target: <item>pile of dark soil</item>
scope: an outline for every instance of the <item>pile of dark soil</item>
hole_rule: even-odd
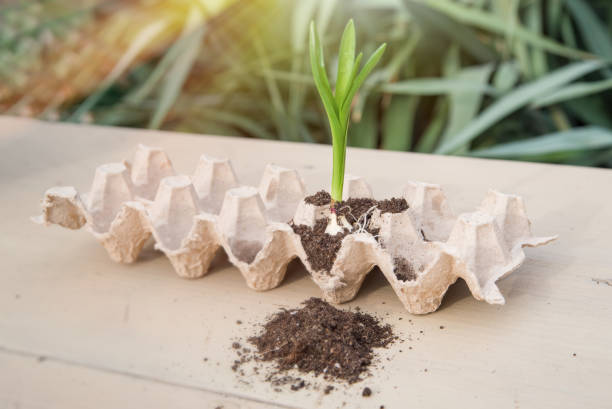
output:
[[[368,370],[373,358],[373,348],[385,347],[398,338],[393,335],[391,325],[383,325],[374,317],[365,313],[340,310],[318,298],[311,298],[303,303],[305,307],[289,310],[283,310],[273,315],[265,325],[260,335],[248,339],[256,348],[256,360],[276,362],[278,373],[294,368],[306,373],[312,373],[317,376],[323,374],[325,379],[343,380],[352,383],[360,381],[360,376]]]
[[[351,232],[343,231],[334,236],[324,233],[328,223],[328,219],[319,219],[312,228],[307,226],[290,224],[296,234],[300,236],[301,242],[313,270],[330,272],[344,237]],[[357,225],[365,226],[365,230],[374,236],[378,235],[378,230],[368,227],[373,208],[377,208],[383,213],[399,213],[409,208],[405,198],[393,198],[379,201],[368,198],[351,198],[335,205],[337,216],[344,216],[348,222],[357,227]],[[329,205],[331,201],[330,193],[324,191],[320,191],[315,194],[304,198],[305,202],[317,206]]]

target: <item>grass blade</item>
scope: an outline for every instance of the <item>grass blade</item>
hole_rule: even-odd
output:
[[[612,38],[603,24],[599,19],[592,8],[583,0],[565,0],[565,6],[569,9],[573,16],[583,39],[588,49],[598,56],[608,59],[612,59]]]
[[[336,5],[338,0],[319,0],[318,4],[318,8],[316,18],[316,23],[321,31],[321,33],[325,33],[330,21],[333,16]]]
[[[236,114],[222,110],[210,109],[199,110],[200,115],[205,118],[241,129],[250,135],[262,139],[277,139],[256,121],[246,116]]]
[[[508,143],[495,146],[487,149],[483,149],[471,152],[472,156],[491,158],[507,158],[526,159],[548,155],[556,155],[569,152],[608,148],[612,147],[612,132],[606,129],[598,127],[584,127],[545,135],[536,138]]]
[[[282,140],[297,140],[297,130],[289,126],[288,118],[286,112],[284,103],[276,79],[267,74],[271,67],[269,59],[261,39],[257,37],[254,41],[255,48],[262,70],[268,94],[272,107],[271,117],[273,118],[276,127],[276,131]]]
[[[600,126],[612,129],[612,119],[610,116],[610,112],[609,105],[601,98],[597,98],[594,96],[586,96],[576,100],[569,100],[564,102],[563,105],[569,109],[574,114],[587,124]]]
[[[438,99],[428,126],[420,137],[415,149],[418,152],[429,153],[433,152],[444,129],[444,126],[446,122],[448,111],[448,98],[444,97]]]
[[[370,57],[366,62],[357,76],[356,76],[352,86],[347,95],[343,103],[340,107],[340,113],[339,118],[342,123],[347,123],[351,104],[354,96],[363,83],[365,79],[376,65],[382,57],[386,47],[386,44],[382,44]]]
[[[187,77],[199,53],[203,40],[205,29],[202,23],[204,17],[199,8],[193,7],[189,15],[187,25],[189,28],[194,27],[188,35],[182,51],[169,69],[164,79],[153,115],[148,126],[149,128],[156,129],[160,127],[167,114],[177,99]]]
[[[486,84],[475,81],[466,81],[454,78],[418,78],[414,79],[384,84],[378,87],[378,91],[396,94],[415,95],[438,95],[449,94],[455,92],[476,92],[494,95],[498,92],[496,89]]]
[[[202,21],[196,18],[197,10],[190,12],[189,20],[191,21],[186,24],[178,39],[171,45],[162,58],[156,65],[155,68],[147,78],[138,88],[127,95],[124,99],[128,104],[135,105],[141,104],[143,100],[153,93],[161,80],[173,64],[191,43],[191,38],[197,25]]]
[[[310,28],[310,38],[309,45],[311,65],[312,72],[316,87],[321,97],[331,126],[336,128],[340,128],[337,112],[337,108],[327,78],[324,67],[324,62],[321,61],[322,55],[322,50],[314,24],[315,23],[311,23]]]
[[[437,10],[462,23],[474,26],[490,32],[505,35],[510,27],[506,22],[493,14],[481,11],[471,7],[464,6],[449,0],[424,0],[424,2],[432,8]],[[586,52],[565,46],[549,38],[531,32],[518,24],[513,28],[512,35],[514,38],[554,54],[574,59],[578,59],[593,58],[594,56]]]
[[[158,34],[160,34],[167,24],[166,20],[159,20],[143,28],[130,47],[123,55],[110,73],[103,80],[96,91],[87,98],[75,111],[70,117],[69,121],[77,122],[81,120],[82,116],[91,110],[98,102],[115,81],[127,70],[130,65],[147,45],[154,41]]]
[[[575,62],[557,70],[539,79],[523,85],[499,99],[484,111],[460,132],[437,149],[435,153],[450,154],[463,145],[470,142],[484,131],[508,115],[531,102],[532,100],[541,95],[552,91],[572,81],[598,69],[602,68],[605,64],[600,61],[587,61],[583,62]]]
[[[305,71],[306,63],[304,56],[305,46],[308,44],[307,37],[309,33],[309,23],[315,11],[315,2],[318,7],[318,14],[316,19],[316,23],[321,33],[325,33],[332,12],[335,6],[336,1],[307,0],[296,3],[292,13],[292,38],[291,74],[300,75]],[[290,125],[287,130],[287,136],[289,140],[299,140],[302,130],[305,126],[301,114],[303,111],[307,88],[303,82],[296,81],[292,81],[288,84],[287,97],[287,111]],[[312,84],[312,75],[308,79]],[[272,75],[268,78],[275,78]]]
[[[546,25],[549,32],[552,37],[557,37],[559,33],[561,22],[563,0],[550,0],[547,2],[546,13]]]
[[[405,0],[405,4],[414,17],[417,23],[427,28],[432,27],[436,30],[442,33],[448,38],[461,45],[461,48],[474,57],[477,61],[482,62],[489,61],[497,59],[497,53],[491,48],[484,44],[470,27],[458,23],[444,14],[414,0]]]
[[[270,70],[265,70],[258,74],[267,76],[276,80],[302,84],[311,86],[314,85],[313,77],[305,74],[279,70],[269,69]]]
[[[541,35],[543,31],[542,22],[542,5],[541,1],[534,1],[527,6],[527,24],[530,29],[530,31]],[[549,71],[546,57],[542,49],[537,47],[533,47],[530,51],[531,61],[531,71],[536,78],[546,74]]]
[[[479,111],[484,95],[481,91],[475,90],[467,91],[455,91],[449,94],[450,106],[448,124],[441,139],[442,143],[446,142],[463,129],[472,121]],[[492,63],[487,65],[466,68],[456,75],[456,79],[462,81],[475,83],[485,86],[491,74],[493,67]]]
[[[535,100],[531,105],[532,108],[539,108],[557,103],[575,99],[612,89],[612,79],[606,79],[606,80],[587,82],[574,83]]]
[[[493,80],[493,84],[496,89],[501,93],[505,93],[513,88],[518,81],[520,76],[520,72],[517,65],[516,61],[507,61],[500,64],[497,70],[494,75]]]
[[[336,105],[340,107],[345,98],[350,86],[353,73],[353,66],[355,62],[355,30],[352,18],[347,24],[342,35],[340,45],[338,61],[338,66],[335,93]]]
[[[419,101],[419,97],[414,96],[396,95],[392,99],[390,104],[385,113],[383,123],[382,148],[388,150],[409,151],[412,145],[414,120]]]
[[[309,29],[309,25],[318,2],[317,0],[303,0],[295,3],[295,7],[292,13],[291,36],[291,40],[292,50],[296,53],[300,53],[304,51],[304,46],[305,46]],[[325,29],[319,23],[318,25],[320,29]]]
[[[364,104],[367,100],[370,94],[379,84],[389,82],[395,79],[402,68],[407,69],[404,64],[413,53],[421,37],[420,32],[415,30],[409,33],[405,42],[395,54],[391,56],[389,63],[385,67],[375,71],[371,76],[367,78],[359,92],[358,100],[354,103],[352,118],[357,121],[360,120]]]
[[[576,47],[578,43],[574,30],[573,24],[571,18],[567,15],[562,16],[561,29],[561,35],[564,42],[572,47]]]
[[[350,135],[347,142],[349,146],[374,149],[377,148],[378,138],[378,127],[379,123],[377,116],[379,98],[375,97],[370,97],[366,102],[363,112],[363,116],[359,122],[351,124],[349,130]]]

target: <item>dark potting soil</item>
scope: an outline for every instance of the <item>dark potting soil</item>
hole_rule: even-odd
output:
[[[368,217],[376,207],[378,202],[376,200],[368,198],[352,198],[335,204],[335,207],[338,217],[344,216],[349,223],[351,224],[364,221],[359,219],[369,211]]]
[[[307,204],[311,204],[315,206],[321,206],[329,204],[331,201],[331,194],[323,190],[321,190],[315,194],[307,197],[304,200]]]
[[[403,281],[414,281],[417,277],[413,267],[409,262],[409,261],[404,258],[399,257],[394,259],[394,273],[397,279]]]
[[[333,236],[325,233],[326,228],[328,223],[326,219],[318,219],[313,228],[305,225],[294,225],[292,222],[291,226],[296,234],[300,236],[301,242],[312,268],[316,271],[330,271],[336,258],[336,255],[340,248],[342,240],[349,232],[345,231],[341,232]]]
[[[335,204],[336,211],[339,216],[345,216],[348,222],[352,224],[358,221],[360,217],[373,207],[378,208],[383,213],[399,213],[409,208],[407,201],[403,198],[393,198],[379,201],[371,198],[350,198],[346,200]],[[303,200],[307,203],[317,206],[322,206],[330,204],[331,200],[331,196],[328,192],[321,190],[315,194],[307,197]]]
[[[338,309],[318,298],[310,298],[304,302],[302,308],[288,310],[284,309],[270,317],[259,335],[248,339],[257,349],[255,359],[275,362],[278,373],[297,367],[299,371],[316,375],[323,374],[325,379],[342,380],[352,383],[360,381],[361,375],[368,370],[374,355],[373,348],[385,347],[397,339],[390,325],[382,325],[376,317],[360,312],[346,311]],[[297,382],[296,388],[304,387],[303,382]]]
[[[313,228],[303,225],[295,225],[291,222],[290,224],[296,234],[298,234],[312,268],[317,271],[330,271],[332,267],[343,238],[351,232],[345,230],[333,236],[325,233],[328,222],[328,219],[318,219]],[[378,229],[369,228],[370,217],[374,208],[380,209],[382,213],[399,213],[409,208],[406,200],[402,198],[393,198],[379,201],[368,198],[351,198],[335,205],[337,215],[345,217],[347,221],[357,227],[358,225],[365,226],[365,230],[374,236],[378,235]],[[322,190],[304,199],[306,203],[321,206],[329,204],[331,200],[329,193]]]
[[[409,208],[407,201],[403,198],[392,198],[390,199],[380,200],[377,205],[378,209],[383,213],[401,213]]]

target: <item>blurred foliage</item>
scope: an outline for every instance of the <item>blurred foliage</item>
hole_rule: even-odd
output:
[[[323,109],[314,88],[307,55],[308,22],[315,19],[326,50],[337,50],[341,31],[349,18],[356,19],[358,42],[367,55],[381,42],[389,44],[384,58],[353,101],[353,123],[349,132],[349,145],[364,147],[612,167],[612,13],[612,1],[606,0],[139,0],[120,1],[78,0],[19,1],[0,4],[0,113],[47,119],[296,141],[330,143],[330,135]],[[333,69],[338,56],[326,54]]]

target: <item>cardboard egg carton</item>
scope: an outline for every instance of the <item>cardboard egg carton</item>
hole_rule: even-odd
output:
[[[104,247],[114,261],[129,263],[134,262],[145,243],[152,237],[156,248],[167,256],[178,275],[185,278],[199,278],[206,274],[217,251],[222,247],[231,263],[241,272],[248,286],[256,290],[269,290],[281,284],[290,261],[299,258],[328,301],[341,304],[354,298],[368,272],[375,266],[379,267],[408,311],[417,314],[433,312],[438,308],[448,287],[461,277],[465,280],[475,298],[495,304],[504,304],[504,299],[495,283],[521,265],[525,258],[522,247],[544,245],[557,237],[533,237],[521,197],[489,191],[477,211],[454,216],[439,185],[410,182],[402,193],[410,208],[400,213],[382,213],[375,208],[368,223],[380,230],[376,238],[362,228],[350,233],[343,240],[330,272],[313,270],[299,237],[288,223],[292,218],[295,225],[313,226],[316,220],[329,215],[329,205],[317,206],[306,203],[304,182],[296,171],[273,165],[267,165],[258,188],[240,185],[228,160],[202,156],[192,176],[176,175],[168,156],[160,149],[139,145],[132,162],[106,164],[98,167],[89,193],[81,196],[74,187],[55,187],[46,191],[42,204],[42,213],[34,221],[76,229],[85,226]],[[371,197],[371,189],[362,178],[347,175],[345,182],[346,197]],[[412,274],[410,280],[401,280],[396,273],[400,259]]]

